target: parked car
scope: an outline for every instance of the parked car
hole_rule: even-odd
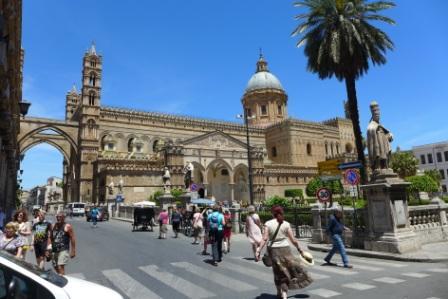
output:
[[[115,291],[100,285],[80,279],[67,276],[60,276],[52,270],[45,271],[22,260],[20,260],[6,252],[0,252],[0,298],[18,298],[41,299],[75,299],[96,298],[123,299],[123,297]]]
[[[99,213],[97,219],[99,221],[108,221],[109,219],[109,215],[108,211],[106,207],[98,207]],[[92,207],[90,207],[86,212],[86,218],[87,222],[89,222],[93,219],[91,219],[91,215],[90,211]]]

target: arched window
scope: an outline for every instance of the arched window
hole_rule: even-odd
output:
[[[89,81],[89,85],[94,86],[96,86],[96,77],[94,73],[91,73],[90,76]]]
[[[334,157],[334,145],[335,144],[331,143],[331,156]]]
[[[329,144],[325,143],[325,153],[327,157],[328,155],[328,145]]]
[[[95,137],[95,124],[96,124],[94,120],[93,119],[89,119],[87,122],[88,134],[88,136]]]
[[[94,59],[93,58],[90,62],[90,66],[92,67],[96,67],[96,60]]]
[[[273,147],[272,147],[271,151],[272,157],[277,157],[277,150],[275,146]]]
[[[159,140],[155,140],[153,143],[152,148],[153,152],[157,152],[158,150],[158,148]]]
[[[133,152],[133,146],[134,138],[130,138],[128,141],[128,152]]]
[[[89,104],[90,106],[94,106],[95,104],[95,94],[94,92],[90,92],[89,95]]]
[[[306,146],[307,155],[310,155],[308,156],[312,155],[312,147],[310,143],[309,142]]]
[[[337,142],[336,147],[336,153],[339,154],[339,145]]]

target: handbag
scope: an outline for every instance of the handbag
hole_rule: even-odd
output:
[[[277,227],[277,228],[272,238],[269,240],[270,244],[270,245],[267,246],[267,249],[265,253],[262,258],[262,260],[263,264],[267,267],[272,267],[272,259],[270,256],[270,250],[272,246],[272,244],[276,237],[280,228],[281,224],[281,222]]]

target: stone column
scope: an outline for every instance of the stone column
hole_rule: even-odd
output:
[[[311,210],[313,218],[312,238],[312,242],[315,243],[322,243],[324,240],[325,231],[322,227],[321,212],[321,210],[319,206],[314,206]]]
[[[234,191],[235,184],[233,183],[229,183],[230,191],[230,204],[229,202],[230,206],[234,201],[235,200],[234,197],[234,193],[235,189]]]
[[[368,240],[364,241],[364,245],[365,249],[370,250],[397,253],[404,253],[414,251],[421,247],[420,242],[410,227],[406,187],[410,184],[400,179],[392,170],[382,170],[382,172],[375,177],[375,181],[367,185],[360,186],[366,196],[368,201],[368,221],[369,233]]]

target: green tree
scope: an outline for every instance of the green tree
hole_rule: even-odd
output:
[[[408,187],[408,191],[412,194],[416,196],[419,192],[429,192],[427,193],[437,192],[439,187],[437,183],[431,176],[427,175],[419,175],[415,176],[407,177],[408,178],[404,179],[412,184]]]
[[[171,194],[176,200],[184,193],[182,189],[173,189],[169,192],[171,192]]]
[[[429,169],[431,170],[426,170],[425,169],[424,174],[430,176],[437,184],[439,188],[441,183],[442,178],[440,172],[436,169]]]
[[[307,184],[306,191],[306,195],[310,197],[315,197],[316,195],[317,190],[324,187],[330,189],[333,195],[338,194],[342,194],[343,192],[343,188],[342,183],[338,180],[326,181],[322,181],[319,177],[315,177]]]
[[[414,157],[412,153],[408,152],[396,151],[398,152],[393,153],[391,159],[390,165],[394,172],[398,174],[401,178],[403,178],[415,175],[417,171],[418,163],[417,159]]]
[[[288,199],[283,197],[277,196],[273,196],[271,197],[265,201],[264,205],[269,208],[275,206],[282,206],[283,208],[287,208],[291,207],[291,201]]]
[[[370,24],[371,21],[380,21],[389,24],[396,24],[393,20],[377,13],[380,11],[394,7],[394,3],[385,1],[369,2],[365,0],[305,0],[294,3],[295,7],[305,7],[307,11],[294,17],[300,22],[293,32],[292,36],[301,35],[296,47],[305,46],[304,52],[308,59],[308,70],[319,75],[320,80],[335,76],[340,81],[344,80],[347,92],[349,113],[353,125],[358,159],[366,166],[359,120],[359,116],[356,89],[356,80],[368,71],[370,61],[374,65],[381,65],[386,63],[385,53],[388,49],[393,50],[393,43],[386,33]],[[367,177],[364,166],[361,170],[362,182],[367,182]]]

